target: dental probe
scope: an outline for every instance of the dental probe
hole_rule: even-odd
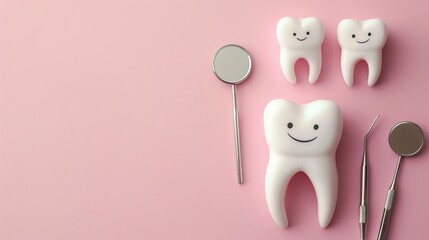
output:
[[[367,224],[367,220],[368,214],[367,216],[368,196],[368,181],[367,148],[367,142],[368,136],[377,121],[380,116],[381,115],[378,115],[373,122],[365,135],[364,140],[364,145],[362,162],[361,169],[361,183],[360,187],[361,187],[360,199],[359,216],[360,234],[361,240],[365,240]]]

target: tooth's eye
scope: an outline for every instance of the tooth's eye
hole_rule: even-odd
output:
[[[368,36],[371,36],[372,35],[370,31],[368,34]]]
[[[296,36],[298,34],[294,33],[293,32],[293,36]]]
[[[306,32],[307,35],[310,35],[310,32]]]
[[[287,125],[287,126],[290,130],[293,126],[293,123],[289,122]]]
[[[313,126],[314,130],[318,130],[319,129],[319,125],[317,124],[316,124]]]
[[[354,34],[352,34],[352,38],[355,38],[357,36]]]

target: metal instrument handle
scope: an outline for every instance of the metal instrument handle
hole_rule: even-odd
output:
[[[234,126],[235,145],[236,151],[236,156],[237,174],[237,178],[239,184],[243,183],[242,166],[241,157],[240,138],[239,131],[238,110],[236,96],[236,85],[232,84],[233,105]]]
[[[389,189],[386,199],[385,205],[381,222],[380,227],[378,234],[377,240],[385,240],[386,238],[389,224],[392,211],[393,201],[394,203],[395,189],[390,188],[392,189]]]

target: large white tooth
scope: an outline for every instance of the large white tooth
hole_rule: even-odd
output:
[[[342,74],[346,84],[350,87],[353,83],[354,68],[357,62],[363,60],[367,62],[369,72],[368,77],[368,85],[373,86],[377,81],[380,75],[382,66],[382,50],[387,40],[387,28],[383,21],[379,19],[370,19],[363,21],[359,21],[351,19],[344,19],[339,24],[337,30],[337,39],[342,49],[341,60],[341,64]]]
[[[277,25],[276,33],[277,39],[281,48],[280,53],[280,63],[282,71],[287,80],[293,84],[296,84],[296,78],[294,70],[294,66],[297,60],[303,58],[309,63],[309,82],[312,83],[316,82],[321,70],[322,59],[321,52],[321,45],[324,39],[325,34],[324,27],[321,21],[314,17],[299,19],[289,17],[285,17],[280,19]]]
[[[282,99],[276,99],[268,103],[264,112],[264,122],[265,136],[269,149],[269,159],[265,179],[265,191],[268,208],[275,222],[282,227],[288,227],[288,222],[284,202],[287,185],[294,174],[301,171],[308,175],[314,187],[317,196],[319,224],[323,228],[327,227],[331,220],[335,209],[338,191],[338,176],[335,155],[341,136],[343,123],[340,109],[334,102],[326,100],[320,100],[301,105]]]

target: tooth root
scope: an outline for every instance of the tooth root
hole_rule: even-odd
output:
[[[308,62],[309,68],[309,83],[313,84],[314,83],[315,83],[319,76],[321,71],[321,66],[322,60],[321,51],[315,51],[312,57],[307,57],[306,60]]]
[[[282,71],[287,80],[292,84],[296,84],[295,66],[296,62],[300,57],[292,57],[293,53],[286,50],[282,48],[281,55],[281,65]],[[314,84],[317,80],[321,71],[321,66],[322,60],[321,51],[319,50],[318,52],[316,51],[307,57],[303,57],[307,62],[309,66],[309,83]]]
[[[281,56],[280,60],[281,64],[281,68],[284,75],[288,81],[292,84],[296,84],[296,78],[294,69],[294,65],[296,61],[296,59],[291,57],[290,54],[292,54],[285,49],[282,49],[280,54]]]
[[[334,164],[335,159],[323,159],[327,161],[323,164],[317,164],[317,166],[313,165],[313,171],[306,173],[309,177],[314,187],[316,194],[317,198],[318,210],[318,215],[319,223],[322,228],[326,228],[329,224],[331,220],[334,213],[337,199],[338,189],[338,176],[336,167],[335,162]],[[319,158],[319,163],[322,162]]]
[[[292,176],[297,172],[289,167],[279,166],[288,161],[285,161],[271,156],[267,169],[266,173],[265,188],[265,193],[267,205],[270,213],[277,225],[284,228],[288,227],[288,220],[285,208],[285,202],[284,202],[287,186]]]
[[[356,63],[358,62],[358,59],[354,58],[353,57],[353,53],[349,53],[348,51],[343,50],[341,56],[341,68],[343,77],[345,82],[348,86],[352,86],[353,84],[354,71]]]
[[[382,58],[381,53],[377,53],[369,54],[364,57],[358,57],[352,52],[345,51],[343,50],[341,58],[341,64],[342,74],[345,82],[348,86],[352,86],[353,84],[354,72],[356,64],[361,60],[363,60],[367,63],[368,69],[368,85],[373,86],[378,80],[381,73]]]
[[[368,84],[369,86],[373,86],[377,81],[380,75],[381,71],[382,60],[381,53],[377,53],[366,57],[365,60],[367,62],[368,66]]]
[[[319,224],[322,228],[326,228],[329,224],[333,216],[337,200],[338,188],[338,176],[334,158],[327,158],[323,159],[317,159],[318,163],[313,164],[303,171],[310,179],[314,187],[317,199]],[[299,171],[291,166],[294,164],[287,166],[288,158],[283,159],[278,157],[270,157],[266,173],[265,188],[266,201],[270,213],[275,222],[281,227],[286,228],[288,227],[288,220],[284,201],[287,188],[290,179]]]

